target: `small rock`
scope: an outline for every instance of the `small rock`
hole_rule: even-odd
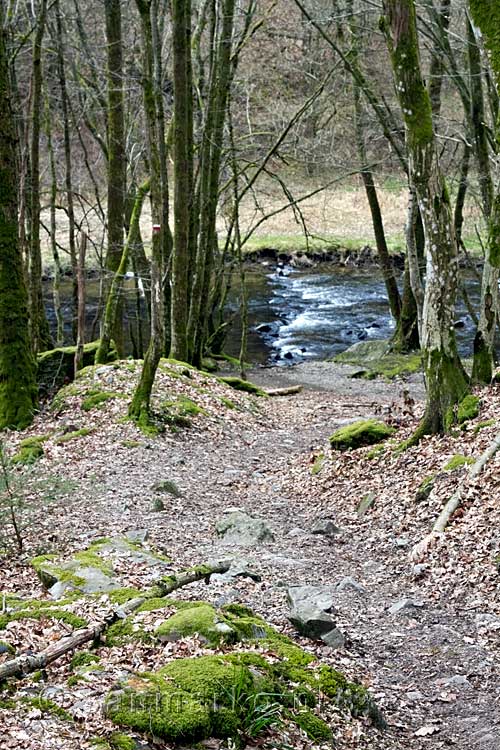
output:
[[[413,578],[418,579],[424,576],[430,569],[430,565],[427,563],[420,563],[414,565],[411,570],[411,574]]]
[[[424,607],[424,603],[422,601],[409,598],[405,598],[398,601],[392,605],[389,609],[389,614],[394,615],[399,614],[403,612],[410,612],[417,609]]]
[[[247,546],[253,546],[274,540],[274,536],[269,526],[265,520],[259,518],[255,518],[245,513],[238,510],[226,515],[216,523],[216,532],[219,536],[223,537],[225,542],[238,545]]]
[[[299,609],[304,606],[313,607],[326,612],[331,611],[333,607],[333,597],[331,591],[326,587],[303,585],[305,586],[290,586],[287,591],[287,596],[289,603],[292,608]]]
[[[336,624],[330,613],[333,607],[333,601],[331,593],[323,587],[307,586],[293,586],[286,591],[290,605],[290,613],[287,617],[300,634],[306,637],[316,639],[336,629]]]
[[[424,698],[424,694],[419,691],[409,691],[406,695],[406,696],[408,700],[417,701],[425,699]]]
[[[466,676],[457,674],[450,677],[437,680],[437,684],[441,685],[453,687],[460,686],[470,686],[470,683]]]
[[[359,583],[353,578],[348,576],[338,583],[336,587],[337,590],[342,591],[351,589],[359,593],[365,593],[366,589]]]
[[[376,497],[374,493],[370,493],[363,498],[362,498],[357,507],[357,512],[358,518],[364,517],[370,508],[374,505]]]
[[[130,542],[142,544],[149,539],[149,531],[146,529],[136,529],[130,531],[125,534],[125,536]]]
[[[294,538],[302,536],[306,533],[304,530],[299,527],[295,527],[289,531],[286,536],[292,538]]]
[[[322,635],[321,636],[321,640],[328,646],[335,649],[340,649],[344,648],[345,644],[345,637],[339,629],[335,627],[330,631]]]
[[[399,537],[394,540],[394,542],[395,546],[399,548],[404,548],[408,546],[409,546],[410,542],[407,538]]]
[[[331,519],[325,518],[316,520],[311,530],[311,534],[330,536],[340,533],[341,529],[335,525],[335,523]]]
[[[497,616],[491,613],[480,613],[476,615],[475,620],[476,627],[483,629],[489,632],[492,632],[500,630],[500,617]]]

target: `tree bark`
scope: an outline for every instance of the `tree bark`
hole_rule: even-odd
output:
[[[32,345],[35,352],[50,349],[52,345],[52,340],[43,300],[42,277],[42,266],[40,236],[40,140],[42,125],[43,100],[42,91],[43,72],[42,67],[42,44],[46,26],[47,8],[47,0],[41,0],[36,20],[36,29],[33,42],[32,53],[31,141],[30,198],[31,203],[30,218],[30,252],[29,275],[30,321]]]
[[[19,178],[16,158],[18,145],[12,101],[12,95],[7,46],[7,31],[0,10],[0,227],[0,429],[7,428],[24,429],[32,420],[37,398],[36,372],[34,359],[29,338],[28,299],[18,238],[18,203],[17,190]]]
[[[440,433],[449,429],[454,420],[454,408],[468,392],[468,379],[458,356],[453,323],[458,279],[458,251],[454,230],[449,193],[440,168],[432,118],[431,101],[422,77],[417,32],[414,0],[384,0],[386,16],[384,22],[394,75],[396,91],[404,117],[409,158],[410,180],[414,186],[424,227],[426,259],[426,281],[422,315],[422,336],[421,345],[426,378],[427,402],[424,418],[414,436],[415,441],[425,433]]]
[[[104,268],[111,278],[107,278],[106,290],[110,290],[113,278],[122,262],[123,254],[123,236],[126,182],[126,166],[124,120],[121,6],[121,0],[104,0],[107,50],[107,83],[108,95],[107,118],[107,159],[108,174],[107,197],[107,250]],[[124,305],[121,290],[114,288],[118,296],[114,303],[115,311],[111,336],[120,357],[124,356],[125,348],[123,326]]]
[[[85,335],[85,315],[86,303],[85,265],[87,245],[87,235],[83,232],[81,233],[77,274],[78,296],[77,321],[77,338],[74,365],[75,378],[77,373],[83,366]]]

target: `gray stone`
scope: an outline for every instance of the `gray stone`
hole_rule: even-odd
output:
[[[245,578],[249,578],[256,582],[260,582],[262,579],[261,575],[255,571],[247,560],[235,558],[231,562],[229,570],[223,574],[216,574],[212,576],[212,580],[226,581],[230,581],[233,579],[242,577]]]
[[[224,541],[231,544],[246,546],[253,546],[269,542],[274,540],[274,536],[269,526],[265,520],[259,518],[255,518],[240,510],[236,510],[227,514],[216,523],[216,531],[219,536],[223,537]]]
[[[470,683],[466,676],[458,674],[452,676],[447,678],[443,678],[438,680],[438,684],[447,686],[451,687],[466,686],[470,686]]]
[[[295,527],[289,531],[286,536],[292,538],[296,538],[304,535],[306,532],[302,529],[298,527]]]
[[[329,611],[333,606],[333,601],[331,593],[323,587],[307,586],[295,586],[288,589],[287,594],[290,607],[288,618],[301,635],[315,639],[319,638],[335,629],[336,623]]]
[[[416,701],[423,700],[424,696],[422,692],[418,691],[408,691],[410,692],[406,693],[406,698],[409,700]]]
[[[359,583],[353,578],[348,576],[341,581],[337,584],[336,589],[339,591],[351,590],[355,591],[359,593],[365,593],[366,589]]]
[[[331,536],[340,533],[341,529],[335,525],[335,523],[330,519],[326,518],[322,518],[316,520],[311,530],[312,534]]]
[[[358,518],[362,519],[374,504],[376,497],[374,493],[370,493],[363,498],[362,498],[357,507],[357,512]]]
[[[409,614],[416,611],[418,609],[424,607],[424,603],[422,601],[409,598],[404,598],[394,603],[389,609],[389,614],[396,615],[401,613],[405,613]]]
[[[420,563],[414,565],[411,570],[412,576],[416,579],[423,577],[430,569],[430,565],[427,563]]]
[[[404,548],[410,545],[410,540],[406,538],[401,537],[397,537],[394,541],[395,546],[399,548]]]
[[[321,636],[321,640],[328,646],[335,649],[339,649],[344,648],[345,644],[345,637],[339,629],[335,627],[330,631],[322,635]]]
[[[149,531],[146,529],[137,529],[129,531],[125,535],[126,539],[134,543],[142,544],[148,540],[149,536]]]
[[[475,618],[475,623],[477,628],[483,629],[489,632],[492,632],[500,630],[500,617],[491,613],[478,613]]]

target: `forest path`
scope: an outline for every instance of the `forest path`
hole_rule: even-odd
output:
[[[363,591],[334,591],[336,618],[347,639],[346,648],[336,652],[318,645],[317,654],[330,656],[339,667],[370,682],[390,726],[385,733],[370,732],[354,746],[377,750],[455,747],[465,750],[499,750],[500,742],[499,678],[492,653],[476,638],[475,613],[448,601],[425,582],[411,578],[408,547],[419,538],[399,539],[393,518],[366,516],[360,520],[340,497],[334,506],[304,485],[304,472],[310,475],[309,462],[336,427],[357,417],[371,416],[398,399],[399,387],[379,381],[373,389],[365,384],[343,397],[326,390],[305,390],[299,395],[262,401],[258,427],[229,426],[208,440],[189,432],[152,443],[133,464],[129,455],[114,455],[112,446],[103,446],[90,488],[93,528],[86,530],[90,538],[133,527],[148,529],[152,541],[167,552],[180,567],[231,554],[250,562],[262,576],[261,584],[242,579],[228,583],[220,581],[198,590],[198,594],[215,602],[240,600],[277,625],[291,631],[287,618],[286,585],[308,584],[334,587],[348,575],[362,585]],[[232,506],[265,519],[274,530],[275,542],[254,548],[239,548],[225,544],[215,536],[214,523]],[[182,498],[164,495],[165,512],[151,514],[151,485],[156,481],[172,479],[182,491]],[[329,537],[310,533],[316,518],[332,517],[342,533]],[[397,616],[389,614],[388,607],[407,596],[424,604]],[[61,521],[62,527],[74,522],[74,506]],[[345,747],[354,747],[352,736]]]

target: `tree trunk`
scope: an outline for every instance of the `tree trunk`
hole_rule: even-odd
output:
[[[77,327],[77,338],[74,365],[75,378],[77,373],[83,366],[85,335],[85,311],[86,307],[85,303],[86,299],[85,269],[85,265],[87,245],[87,235],[82,231],[80,242],[77,276],[78,292]]]
[[[129,407],[129,416],[145,428],[149,425],[151,393],[157,369],[163,350],[163,273],[164,265],[162,232],[166,230],[161,224],[163,215],[162,188],[160,157],[158,148],[156,100],[154,88],[154,52],[151,16],[151,0],[136,0],[141,19],[141,27],[144,50],[143,63],[143,91],[150,176],[151,212],[153,225],[151,271],[151,331],[150,342],[145,356],[140,378]]]
[[[414,0],[385,0],[384,6],[386,14],[385,27],[395,81],[396,91],[404,117],[409,158],[411,184],[414,185],[424,227],[426,259],[426,282],[422,314],[422,337],[421,344],[426,378],[427,400],[425,415],[415,435],[415,440],[425,433],[439,433],[447,430],[453,422],[455,407],[468,392],[468,380],[457,353],[454,328],[455,301],[457,288],[458,252],[448,191],[440,168],[432,118],[431,101],[421,73]]]
[[[13,108],[7,48],[7,31],[0,11],[0,125],[0,342],[0,429],[9,428],[23,429],[31,422],[37,399],[36,368],[29,339],[28,318],[28,299],[18,238],[18,207],[17,190],[19,178],[16,167],[17,139]]]
[[[192,178],[193,171],[192,114],[191,45],[191,0],[172,0],[173,69],[174,99],[174,134],[173,147],[174,169],[174,246],[172,260],[171,295],[171,357],[184,361],[188,360],[188,278],[190,259],[192,212],[193,189]]]
[[[30,176],[31,180],[30,191],[31,208],[30,213],[30,251],[29,274],[30,322],[32,345],[35,352],[50,349],[52,344],[49,326],[44,307],[42,283],[42,267],[40,237],[40,140],[42,120],[43,101],[42,90],[42,43],[46,25],[47,7],[47,0],[41,0],[40,6],[36,20],[36,30],[33,43],[32,54],[32,91],[31,122],[31,167]]]
[[[121,264],[123,256],[123,234],[126,184],[126,167],[124,121],[123,80],[121,13],[121,0],[104,0],[107,50],[107,84],[108,92],[107,125],[108,184],[107,195],[107,250],[104,268],[111,278],[107,280],[105,289],[109,290],[112,284],[111,279]],[[119,296],[114,302],[115,311],[111,336],[120,357],[124,356],[125,347],[124,343],[123,324],[124,305],[120,287],[116,292]]]
[[[474,132],[475,149],[479,173],[479,177],[483,206],[483,212],[489,223],[489,231],[488,246],[484,263],[481,290],[480,317],[474,340],[474,353],[472,377],[474,382],[486,384],[491,381],[494,364],[494,343],[496,327],[499,311],[499,299],[498,286],[500,259],[498,230],[500,226],[500,195],[494,196],[494,188],[490,165],[490,156],[486,129],[482,83],[482,68],[479,48],[473,25],[468,23],[468,34],[469,66],[471,82],[471,121]],[[483,21],[481,29],[489,46],[493,45],[492,54],[496,45],[500,48],[497,38],[493,39]],[[482,15],[477,0],[471,0],[471,9],[481,25]],[[498,70],[494,70],[498,86],[499,81]]]

